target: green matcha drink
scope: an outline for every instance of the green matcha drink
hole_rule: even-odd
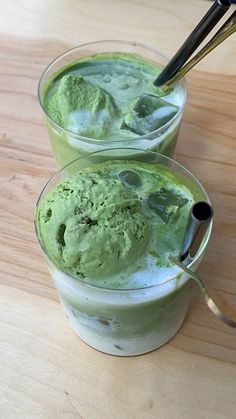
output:
[[[167,60],[156,51],[138,44],[118,41],[102,41],[85,45],[74,49],[62,55],[49,66],[42,77],[39,86],[39,99],[46,116],[50,139],[56,160],[61,167],[78,157],[83,156],[89,152],[99,151],[106,148],[133,147],[157,151],[168,156],[172,155],[175,147],[186,97],[186,88],[184,80],[165,92],[152,84]],[[143,96],[145,100],[139,107],[140,100]]]
[[[38,201],[36,213],[36,232],[41,246],[47,258],[51,274],[59,293],[60,299],[73,330],[87,343],[93,347],[106,353],[124,356],[145,353],[162,345],[174,335],[182,324],[189,302],[191,284],[187,276],[169,262],[168,255],[179,255],[190,210],[193,203],[199,200],[208,200],[207,195],[194,177],[184,168],[172,160],[155,153],[140,150],[140,162],[131,158],[124,160],[108,160],[98,164],[97,153],[92,154],[84,161],[89,162],[86,166],[82,158],[77,159],[56,175],[45,187]],[[206,235],[204,244],[190,265],[195,271],[201,259],[210,234],[210,228]],[[110,150],[104,150],[102,155],[110,157]]]

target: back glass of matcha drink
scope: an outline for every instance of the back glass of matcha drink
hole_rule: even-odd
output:
[[[45,187],[38,201],[35,223],[39,242],[46,256],[51,274],[57,288],[62,305],[73,329],[83,340],[93,347],[106,353],[124,356],[145,353],[161,346],[173,336],[182,324],[189,302],[191,283],[185,273],[169,262],[169,254],[179,256],[192,204],[200,200],[208,200],[206,193],[199,183],[186,169],[167,157],[151,152],[147,152],[137,149],[114,149],[116,155],[126,155],[125,159],[111,159],[111,150],[104,150],[76,160],[59,172]],[[190,263],[191,269],[196,269],[203,255],[210,233],[209,227],[203,243],[196,256]],[[104,157],[100,163],[99,154]]]
[[[106,148],[132,147],[155,151],[172,157],[176,143],[186,97],[186,87],[184,79],[173,87],[164,90],[154,86],[153,82],[168,60],[158,52],[141,44],[118,41],[100,41],[78,47],[64,54],[58,58],[46,69],[39,83],[39,99],[46,116],[48,129],[53,151],[58,164],[62,167],[74,159],[90,152],[99,151]],[[140,98],[146,99],[140,102]]]

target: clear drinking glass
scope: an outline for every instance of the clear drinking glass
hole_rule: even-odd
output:
[[[175,276],[165,278],[154,285],[137,288],[113,289],[89,284],[83,279],[76,279],[57,268],[51,260],[39,239],[36,221],[35,223],[36,233],[40,244],[46,257],[51,275],[57,289],[60,300],[71,327],[82,340],[92,347],[108,354],[123,356],[129,356],[141,354],[151,351],[161,346],[174,336],[182,324],[188,307],[192,282],[186,274],[177,268]],[[200,183],[187,169],[168,157],[152,152],[136,149],[116,149],[116,154],[126,155],[126,161],[138,159],[142,162],[171,167],[178,179],[186,183],[197,199],[209,202],[208,196]],[[37,218],[37,208],[47,193],[65,178],[87,167],[97,165],[100,161],[99,154],[103,154],[103,159],[110,159],[112,150],[103,150],[75,160],[60,171],[46,184],[39,197],[36,209],[36,220]],[[206,232],[204,241],[194,259],[188,265],[192,270],[196,270],[204,254],[211,233],[212,223]]]
[[[83,58],[88,57],[94,54],[119,52],[135,54],[148,61],[160,68],[164,67],[168,63],[168,58],[157,50],[148,46],[135,42],[117,41],[98,41],[85,44],[67,51],[54,60],[45,70],[40,80],[38,88],[38,96],[40,104],[45,115],[49,135],[54,155],[59,167],[63,167],[71,161],[88,153],[93,152],[100,151],[107,148],[128,147],[134,147],[154,151],[172,157],[174,152],[187,95],[187,89],[185,80],[183,79],[176,84],[175,90],[180,106],[178,111],[173,118],[160,128],[148,134],[137,137],[126,138],[125,140],[104,140],[93,138],[88,138],[78,135],[63,128],[53,121],[46,111],[44,104],[44,97],[45,87],[55,76],[63,68]]]

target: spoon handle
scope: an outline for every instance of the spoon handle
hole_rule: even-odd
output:
[[[187,64],[182,67],[179,72],[178,72],[165,83],[166,86],[169,86],[181,79],[186,73],[190,70],[200,61],[215,48],[227,38],[231,35],[236,31],[236,9],[229,18],[213,37]]]
[[[206,292],[204,296],[207,304],[210,309],[216,316],[222,320],[227,324],[232,327],[236,328],[236,313],[235,311],[229,303],[214,289],[207,287]]]
[[[236,312],[228,302],[214,289],[207,287],[199,276],[199,275],[194,272],[188,268],[175,257],[169,255],[169,259],[178,266],[190,276],[200,288],[207,304],[210,310],[219,318],[227,324],[232,327],[236,328]]]
[[[229,8],[232,3],[228,0],[216,0],[210,8],[179,49],[170,61],[159,75],[154,82],[154,85],[159,86],[165,85],[180,69],[187,61],[197,48],[210,32],[219,21]]]

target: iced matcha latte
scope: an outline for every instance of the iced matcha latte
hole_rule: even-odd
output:
[[[153,150],[169,156],[173,154],[178,134],[181,118],[186,97],[186,88],[184,80],[165,91],[154,86],[153,82],[167,60],[157,52],[141,45],[132,43],[103,41],[93,43],[76,48],[64,54],[53,62],[44,73],[39,85],[39,100],[46,115],[49,133],[55,157],[61,167],[78,157],[91,152],[113,147],[128,147],[132,146],[144,149]]]
[[[87,343],[97,349],[107,353],[124,356],[144,353],[162,345],[174,335],[182,324],[188,306],[191,284],[187,277],[169,262],[168,255],[179,255],[190,210],[194,202],[208,199],[201,186],[189,172],[172,160],[152,152],[140,151],[141,161],[133,160],[127,155],[126,160],[108,160],[97,164],[97,153],[90,154],[86,168],[82,158],[73,162],[55,176],[46,186],[39,199],[36,212],[36,230],[39,241],[48,261],[51,274],[59,293],[60,299],[70,323],[75,332]],[[210,233],[207,232],[205,241],[196,258],[190,265],[195,270],[201,258]],[[110,151],[103,150],[102,154],[110,156]],[[131,157],[135,150],[129,150]],[[121,149],[121,154],[129,151]]]

